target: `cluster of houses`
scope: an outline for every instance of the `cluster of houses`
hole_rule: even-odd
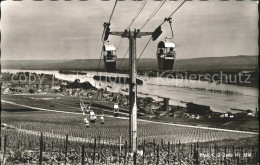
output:
[[[215,119],[244,119],[248,118],[257,117],[257,110],[255,113],[251,110],[246,110],[244,111],[229,112],[223,113],[219,113],[217,112],[213,114],[208,116],[208,118]]]
[[[36,93],[51,92],[58,91],[60,90],[60,86],[55,86],[47,84],[41,85],[35,84],[31,85],[25,84],[13,84],[8,82],[6,83],[4,82],[2,83],[1,94],[15,94]]]
[[[19,72],[15,74],[11,73],[1,73],[2,79],[2,84],[1,93],[4,94],[10,94],[29,93],[34,93],[51,92],[57,89],[59,90],[61,82],[63,81],[60,81],[52,75],[48,74],[40,74],[25,72]]]
[[[187,103],[186,106],[188,107],[184,108],[185,107],[172,108],[172,110],[170,110],[169,116],[177,118],[184,118],[199,119],[203,118],[214,119],[242,119],[253,118],[257,117],[258,111],[257,112],[257,108],[255,113],[251,110],[244,110],[228,112],[222,112],[224,113],[219,112],[215,112],[211,111],[209,106],[202,105],[191,103]]]

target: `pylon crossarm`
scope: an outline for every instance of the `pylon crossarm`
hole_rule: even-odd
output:
[[[138,31],[134,31],[128,32],[130,31],[118,32],[111,32],[108,34],[113,35],[121,36],[123,38],[127,38],[131,36],[135,36],[137,38],[141,38],[141,36],[146,36],[151,35],[154,33],[152,32],[140,32],[137,30]]]
[[[137,32],[136,37],[147,36],[152,35],[154,33],[152,32]]]
[[[123,34],[126,32],[111,32],[108,34],[112,35],[123,36]]]

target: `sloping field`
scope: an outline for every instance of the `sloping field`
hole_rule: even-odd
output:
[[[22,129],[36,131],[41,131],[58,134],[65,135],[67,134],[72,137],[92,138],[100,136],[101,139],[117,141],[121,135],[122,140],[128,140],[128,125],[129,127],[128,119],[123,117],[119,118],[115,118],[110,115],[105,115],[105,123],[103,126],[98,122],[90,125],[90,128],[86,128],[83,122],[83,117],[78,108],[72,106],[70,107],[63,104],[55,104],[55,107],[50,107],[47,100],[39,100],[31,99],[34,101],[28,102],[23,99],[13,98],[14,100],[9,99],[9,103],[2,102],[2,122]],[[228,139],[232,139],[247,138],[257,136],[259,134],[246,132],[217,129],[213,129],[197,126],[191,126],[176,124],[164,123],[142,120],[138,120],[138,140],[144,140],[151,141],[155,138],[158,142],[162,137],[165,141],[176,142],[176,144],[179,140],[183,143],[195,142],[197,141],[201,142]],[[69,114],[65,113],[69,111]]]

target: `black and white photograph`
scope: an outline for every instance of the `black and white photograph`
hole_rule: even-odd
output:
[[[1,77],[1,123],[0,164],[7,165],[17,164],[22,165],[168,165],[259,165],[259,63],[259,13],[258,0],[16,0],[3,0],[1,4],[1,19],[0,23],[1,37]]]

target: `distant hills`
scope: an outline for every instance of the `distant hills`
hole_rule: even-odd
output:
[[[241,70],[253,70],[258,68],[258,56],[249,56],[242,55],[238,56],[218,57],[192,58],[194,59],[179,59],[175,61],[174,70],[185,71],[218,71],[222,70],[223,71],[236,70],[240,71]],[[23,69],[46,70],[103,70],[104,67],[102,59],[101,63],[100,68],[98,68],[99,64],[99,59],[77,59],[75,60],[13,60],[1,61],[1,68],[6,69]],[[150,59],[144,58],[139,60],[137,64],[137,68],[139,71],[150,70],[157,71],[157,59]],[[123,60],[119,58],[117,61],[117,67],[119,71],[123,71],[128,70],[128,59],[123,59]]]

